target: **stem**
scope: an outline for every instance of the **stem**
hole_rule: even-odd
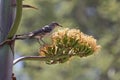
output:
[[[20,61],[25,60],[38,60],[43,61],[48,59],[49,58],[38,56],[25,56],[18,58],[13,61],[13,65],[14,65]]]
[[[13,14],[14,12],[12,6],[9,6],[12,4],[12,0],[0,0],[0,43],[4,41],[7,37],[7,35],[10,29],[13,22]],[[12,65],[13,59],[13,55],[14,54],[10,53],[10,49],[8,45],[3,45],[5,46],[0,47],[0,80],[11,80],[12,73],[13,63]]]
[[[52,59],[53,59],[53,60],[57,58],[62,58],[67,57],[69,56],[66,54],[64,55],[58,56],[48,57],[36,56],[25,56],[18,58],[13,61],[13,65],[14,65],[19,62],[25,60],[34,60],[39,61],[37,60],[42,61],[46,61]],[[70,56],[74,55],[72,54],[73,55],[69,55]]]

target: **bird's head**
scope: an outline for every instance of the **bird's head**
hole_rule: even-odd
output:
[[[50,25],[50,26],[55,27],[60,26],[58,27],[62,27],[62,25],[60,25],[60,24],[56,22],[52,22]]]

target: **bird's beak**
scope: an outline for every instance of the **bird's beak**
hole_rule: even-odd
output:
[[[58,26],[63,27],[62,25],[58,25]]]

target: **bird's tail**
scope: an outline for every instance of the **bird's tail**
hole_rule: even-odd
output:
[[[14,38],[19,39],[26,39],[30,38],[29,34],[23,34],[19,35],[15,35],[17,36]]]

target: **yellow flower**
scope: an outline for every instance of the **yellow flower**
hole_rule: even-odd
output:
[[[68,61],[71,57],[75,56],[84,57],[91,55],[95,52],[99,50],[100,48],[100,47],[98,44],[97,46],[96,39],[93,38],[93,36],[89,36],[83,33],[79,30],[78,29],[74,29],[64,28],[65,29],[58,30],[58,31],[53,33],[51,37],[52,41],[52,44],[48,46],[44,46],[40,51],[41,56],[40,54],[40,56],[50,57],[50,60],[45,61],[49,64],[56,63],[58,62],[61,63]]]

